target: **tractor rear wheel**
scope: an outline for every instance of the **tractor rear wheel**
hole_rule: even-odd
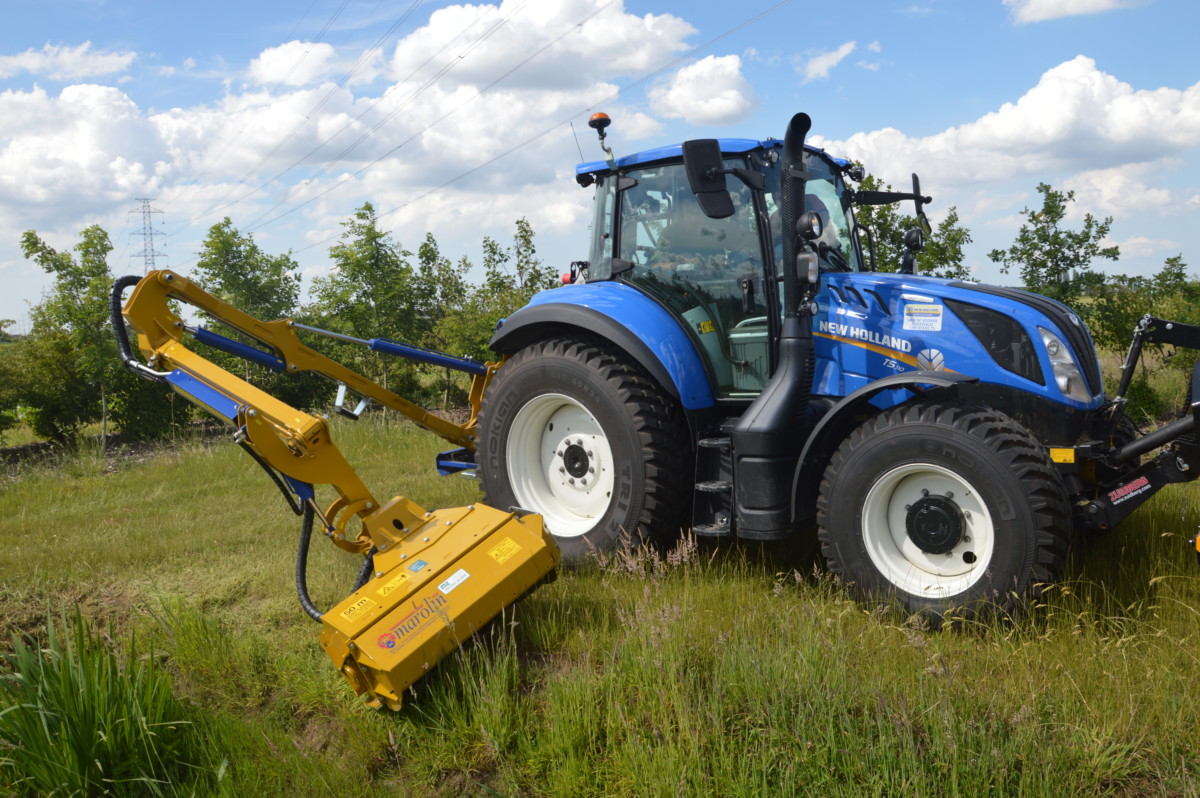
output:
[[[501,367],[485,393],[480,412],[477,455],[484,501],[501,509],[515,507],[541,513],[566,562],[583,560],[591,550],[611,551],[625,533],[633,543],[665,543],[677,536],[690,506],[687,492],[692,473],[691,444],[680,407],[661,387],[618,350],[602,341],[564,337],[538,342],[518,352]]]
[[[895,598],[909,613],[919,613],[938,620],[955,607],[970,616],[989,608],[1010,611],[1039,593],[1042,587],[1060,575],[1071,537],[1071,516],[1065,490],[1043,447],[1015,421],[992,409],[957,403],[920,403],[889,410],[864,423],[841,444],[826,469],[817,503],[820,542],[831,571],[841,576],[859,596]]]

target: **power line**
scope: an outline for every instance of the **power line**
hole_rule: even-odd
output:
[[[236,131],[225,143],[219,152],[209,158],[203,169],[187,184],[182,186],[182,190],[174,197],[166,201],[168,207],[187,193],[189,189],[194,188],[238,139],[245,133],[247,127],[243,126]],[[268,98],[273,98],[276,92],[287,78],[309,54],[311,48],[300,55],[287,72],[268,92]],[[351,0],[344,0],[314,39],[314,43],[319,42],[347,6]],[[312,0],[303,17],[294,25],[290,36],[294,34],[318,0]],[[190,223],[185,221],[180,229]]]
[[[564,125],[569,125],[575,117],[589,114],[595,107],[615,101],[622,94],[670,70],[708,48],[790,4],[793,0],[781,0],[775,4],[717,35],[625,85],[612,94],[555,122],[540,132],[396,207],[379,214],[380,219],[393,215],[410,206],[426,199],[488,166],[537,141]],[[357,177],[403,147],[414,138],[454,113],[524,65],[567,34],[576,29],[606,6],[602,6],[582,21],[495,80],[482,90],[382,156],[350,176]],[[249,231],[259,230],[314,202],[339,187],[339,182],[319,194],[268,220],[256,224]],[[303,252],[332,243],[340,238],[340,233],[298,249],[296,253]]]
[[[367,64],[374,53],[379,50],[383,42],[409,18],[421,4],[422,0],[414,0],[408,8],[376,41],[371,47],[366,49],[351,67],[304,117],[300,120],[232,186],[219,198],[213,206],[194,217],[193,222],[237,204],[263,189],[277,178],[273,178],[239,198],[220,206],[236,189],[237,185],[242,185],[300,131],[310,123],[312,119],[348,82],[355,74]],[[343,9],[350,0],[343,0]]]
[[[505,18],[495,23],[478,39],[456,56],[451,58],[443,67],[383,118],[374,124],[368,131],[322,166],[315,174],[309,177],[309,181],[318,179],[375,133],[387,122],[433,85],[455,66],[461,63],[473,49],[488,38],[500,27],[510,21],[529,3],[525,0],[521,3]],[[347,122],[299,159],[230,205],[246,199],[269,186],[302,164],[342,133],[373,110],[389,96],[385,93],[376,99],[353,119]],[[408,82],[437,56],[481,22],[485,17],[479,17],[457,34],[437,53],[432,54],[398,83],[402,84]],[[291,192],[290,188],[281,199],[260,214],[251,222],[252,226],[271,214],[288,202]]]
[[[569,34],[577,30],[589,20],[615,1],[611,1],[598,7],[589,14],[504,73],[471,96],[433,121],[375,160],[350,175],[352,179],[358,177],[398,151],[455,113],[481,97],[519,69],[532,61]],[[338,188],[340,184],[336,183],[319,193],[279,215],[262,222],[255,221],[249,229],[253,231],[272,223],[314,202]],[[485,34],[490,36],[498,27]]]
[[[379,214],[377,218],[381,219],[394,214],[415,203],[422,201],[482,169],[542,138],[565,124],[569,124],[573,118],[591,112],[595,106],[615,101],[621,94],[669,70],[698,53],[789,4],[793,0],[782,0],[773,6],[755,15],[738,25],[695,47],[669,62],[619,89],[613,94],[555,123],[531,137],[424,193],[390,210]],[[296,250],[301,252],[336,241],[340,236],[334,236]],[[305,205],[337,187],[333,186],[322,194],[308,200]],[[283,217],[286,213],[266,222],[262,226]]]

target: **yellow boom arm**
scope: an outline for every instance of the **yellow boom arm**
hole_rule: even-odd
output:
[[[381,503],[367,488],[334,445],[326,419],[296,409],[207,360],[184,345],[186,335],[284,372],[315,371],[406,415],[422,427],[465,448],[474,449],[474,429],[481,396],[497,365],[480,363],[472,380],[470,418],[462,426],[439,418],[303,344],[290,320],[260,321],[219,300],[172,271],[159,270],[140,278],[122,278],[113,291],[114,326],[126,365],[146,377],[167,382],[176,392],[236,427],[235,437],[266,466],[282,475],[287,486],[319,521],[326,536],[339,548],[372,557],[369,581],[320,617],[322,646],[354,689],[373,705],[399,709],[401,693],[447,652],[554,571],[559,551],[543,528],[541,517],[477,505],[429,512],[401,495]],[[189,304],[261,345],[262,349],[206,331],[192,329],[171,309],[170,299]],[[338,495],[325,509],[318,506],[313,485],[330,484]],[[133,357],[120,315],[134,328],[145,365]],[[120,294],[136,280],[136,287],[121,311]],[[349,521],[358,517],[361,527],[352,535]]]

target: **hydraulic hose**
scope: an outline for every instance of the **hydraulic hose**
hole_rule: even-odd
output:
[[[309,595],[307,585],[307,559],[315,514],[313,506],[305,501],[302,518],[302,523],[297,555],[295,574],[296,589],[301,607],[308,616],[316,621],[320,621],[324,613],[316,608]]]
[[[127,275],[116,280],[110,296],[110,314],[113,331],[116,338],[122,363],[132,371],[148,379],[156,381],[163,381],[167,375],[163,372],[154,371],[137,360],[134,355],[122,313],[122,295],[126,289],[139,283],[143,279],[135,275]]]
[[[309,596],[307,585],[307,559],[315,515],[315,511],[309,502],[304,502],[301,531],[298,548],[295,573],[295,579],[298,598],[304,612],[315,621],[321,621],[324,613],[317,608]],[[373,557],[375,550],[373,549],[367,554],[351,592],[357,591],[370,579],[373,569]]]

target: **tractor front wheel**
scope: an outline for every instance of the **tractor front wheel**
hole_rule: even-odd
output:
[[[860,596],[896,598],[907,611],[940,619],[954,607],[969,615],[988,607],[1009,611],[1024,602],[1062,572],[1071,529],[1071,517],[1064,488],[1043,447],[1015,421],[994,410],[957,403],[923,403],[900,407],[880,414],[853,432],[836,451],[825,473],[818,501],[819,536],[830,570],[840,575]]]
[[[665,542],[678,535],[688,509],[687,489],[692,470],[688,431],[677,403],[620,351],[603,342],[572,338],[555,338],[533,344],[517,353],[500,368],[484,396],[480,413],[477,454],[484,501],[500,510],[514,507],[541,513],[566,562],[580,561],[592,550],[611,551],[624,533],[634,542]]]

